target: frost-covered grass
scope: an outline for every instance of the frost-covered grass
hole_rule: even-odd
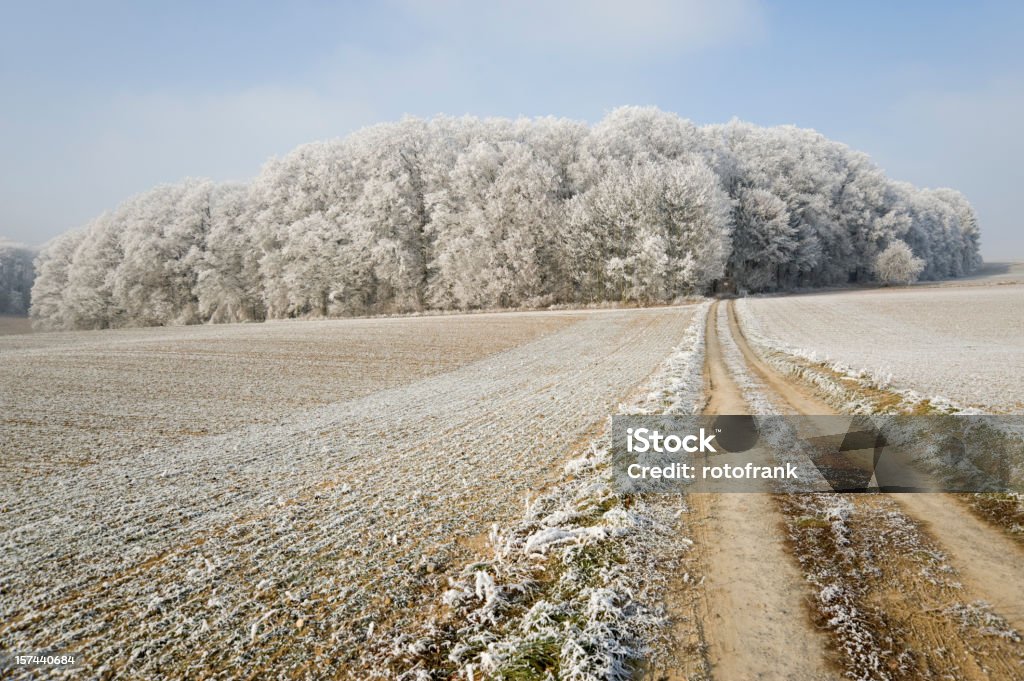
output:
[[[488,538],[489,555],[465,565],[442,596],[443,610],[416,634],[402,634],[396,641],[390,666],[405,667],[402,678],[429,679],[433,678],[560,679],[579,681],[610,681],[632,678],[636,661],[659,656],[666,623],[662,603],[668,575],[660,561],[668,546],[670,554],[686,550],[691,543],[670,529],[682,506],[677,499],[627,497],[612,490],[608,444],[610,421],[582,456],[567,462],[560,480],[529,504],[523,517],[505,527],[493,526]],[[693,413],[701,404],[705,304],[668,360],[631,401],[618,407],[625,413]]]
[[[881,680],[915,678],[913,658],[900,641],[902,631],[885,613],[866,604],[869,588],[863,571],[877,570],[871,557],[862,553],[853,542],[849,520],[857,510],[849,498],[836,495],[790,495],[780,498],[794,552],[806,579],[814,589],[814,610],[817,624],[832,635],[840,651],[842,664],[849,678],[868,680]]]
[[[845,677],[859,681],[890,681],[929,678],[958,678],[974,665],[972,659],[1002,658],[991,672],[992,678],[1004,678],[1006,666],[1017,669],[1023,662],[1019,634],[986,603],[966,601],[958,573],[918,524],[906,516],[891,497],[880,495],[843,496],[814,494],[780,497],[795,555],[814,592],[814,608],[817,624],[835,637]]]
[[[759,345],[830,368],[850,380],[897,394],[908,404],[920,404],[941,411],[969,408],[1012,413],[1024,409],[1024,324],[1024,286],[1007,286],[933,287],[828,293],[785,297],[746,298],[737,301],[737,309],[749,338]],[[859,411],[871,411],[877,406],[859,404]]]
[[[1002,528],[1011,536],[1024,544],[1024,494],[1017,492],[1003,492],[1001,493],[983,493],[968,495],[963,497],[975,513]]]
[[[761,381],[749,371],[745,360],[729,328],[728,319],[728,307],[724,304],[720,304],[717,309],[717,314],[713,323],[717,324],[718,337],[721,344],[722,357],[728,370],[729,374],[739,390],[751,414],[758,415],[768,415],[778,413],[778,405],[774,404],[765,392],[765,388]]]
[[[449,347],[468,343],[454,326],[452,341],[420,332],[429,325],[458,325],[460,318],[362,321],[118,332],[110,334],[38,334],[4,350],[5,383],[25,396],[36,390],[54,399],[49,415],[44,401],[30,402],[34,423],[3,423],[4,443],[33,427],[51,455],[4,446],[6,472],[0,514],[0,649],[88,651],[90,675],[173,678],[244,674],[357,678],[394,676],[395,641],[447,606],[436,598],[476,555],[481,538],[495,522],[507,529],[522,520],[524,497],[535,511],[572,452],[587,452],[605,416],[661,364],[690,328],[694,308],[589,312],[536,331],[516,332],[515,324],[536,324],[536,315],[472,316],[476,358],[461,356]],[[218,376],[205,373],[213,354],[244,377],[249,352],[267,357],[322,341],[319,330],[349,323],[373,336],[343,368],[310,357],[304,374],[331,404],[318,405],[299,399],[292,409],[269,407],[257,390],[286,391],[287,374],[261,373],[248,411],[237,411]],[[554,556],[578,544],[578,563],[566,566],[592,587],[585,604],[596,617],[586,636],[599,636],[621,602],[598,586],[599,572],[630,558],[628,540],[605,552],[598,539],[643,527],[643,512],[590,504],[601,488],[580,469],[574,475],[583,501],[572,537],[534,537],[529,552]],[[138,432],[133,420],[118,428],[117,413],[168,415],[189,427],[229,420],[224,432],[168,440]],[[397,379],[374,375],[375,366],[422,362],[437,369]],[[57,456],[68,453],[80,431],[95,455],[70,467]],[[550,654],[551,646],[541,641],[521,653],[519,667]],[[98,416],[93,409],[104,405],[87,387],[115,398],[121,380],[127,395]],[[501,595],[502,583],[477,577],[473,570],[473,593]],[[199,396],[210,415],[188,402],[190,384]],[[505,529],[496,545],[528,539]],[[237,328],[259,330],[250,337],[223,338]],[[273,334],[279,325],[288,334],[260,342],[260,332]],[[359,388],[353,393],[334,387],[347,380]],[[76,389],[47,385],[61,376]],[[137,412],[128,412],[131,397],[143,403]]]

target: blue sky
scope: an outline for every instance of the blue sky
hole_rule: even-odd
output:
[[[555,115],[594,121],[623,104],[656,105],[704,124],[739,118],[766,125],[789,123],[812,128],[870,154],[891,176],[926,186],[952,186],[965,192],[981,215],[986,259],[1024,259],[1024,235],[1016,202],[1024,184],[1024,2],[790,2],[657,0],[512,2],[391,0],[371,3],[139,2],[0,3],[0,236],[37,245],[158,183],[193,177],[242,180],[255,176],[263,162],[306,141],[342,136],[360,127],[406,114]]]

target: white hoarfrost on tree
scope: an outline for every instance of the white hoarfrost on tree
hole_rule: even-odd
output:
[[[980,265],[978,221],[968,201],[953,189],[925,190],[889,180],[867,157],[815,132],[792,127],[762,128],[738,121],[704,127],[655,108],[622,107],[592,127],[564,119],[409,118],[360,130],[346,138],[303,145],[284,157],[269,161],[251,185],[216,185],[202,180],[158,187],[48,244],[38,256],[31,315],[40,327],[93,328],[411,312],[625,302],[657,303],[712,290],[722,277],[752,293],[877,280],[876,259],[891,243],[904,242],[922,263],[921,279],[962,276]]]
[[[205,244],[212,220],[212,182],[189,181],[181,185],[161,186],[123,205],[115,216],[121,248],[121,259],[113,273],[113,304],[117,314],[142,325],[157,325],[191,323],[199,321],[197,295],[198,271],[204,258]]]
[[[663,301],[687,293],[700,292],[722,274],[728,251],[730,201],[713,172],[699,159],[650,165],[626,166],[617,162],[610,164],[597,184],[579,197],[574,208],[573,227],[590,235],[585,247],[592,255],[590,261],[596,269],[585,274],[581,284],[594,290],[597,298],[605,300]]]
[[[37,274],[31,293],[31,305],[30,312],[33,322],[54,328],[70,328],[76,325],[69,317],[67,288],[72,261],[77,248],[86,235],[86,230],[76,230],[64,234],[45,245],[36,259],[35,265]]]
[[[225,184],[214,189],[211,196],[210,215],[211,226],[206,238],[206,249],[198,263],[195,290],[200,318],[216,322],[233,322],[263,319],[262,283],[259,274],[259,256],[250,231],[246,228],[249,218],[248,189],[242,185]]]
[[[922,259],[915,257],[910,247],[902,241],[896,241],[891,244],[876,257],[875,268],[878,279],[884,283],[891,284],[908,284],[915,281],[924,269],[925,263]]]

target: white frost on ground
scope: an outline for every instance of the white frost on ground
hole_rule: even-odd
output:
[[[1017,413],[1024,409],[1024,395],[1019,387],[1024,383],[1024,287],[1016,285],[962,287],[924,287],[739,299],[736,307],[749,338],[758,345],[815,362],[824,362],[839,372],[890,390],[903,392],[909,401],[928,397],[933,405],[948,411],[963,407]]]
[[[274,423],[251,425],[137,452],[117,449],[117,460],[89,462],[31,477],[11,459],[4,460],[19,476],[3,493],[0,521],[0,612],[0,649],[89,651],[90,675],[131,673],[153,679],[273,670],[276,675],[392,676],[380,663],[391,656],[394,636],[427,619],[453,567],[470,559],[475,538],[496,522],[504,526],[521,517],[523,498],[543,490],[567,457],[617,405],[624,391],[644,381],[687,332],[695,307],[591,312],[532,341],[449,371],[319,407],[306,408]],[[591,529],[570,541],[534,542],[536,550],[551,554],[635,527],[633,515],[601,512]],[[586,602],[596,622],[621,606],[595,589]],[[497,611],[500,585],[481,578],[472,591]],[[93,431],[97,451],[117,446],[117,429]],[[174,365],[160,365],[173,376]]]
[[[395,642],[395,657],[407,661],[405,679],[501,677],[547,669],[553,677],[575,681],[602,681],[632,678],[631,660],[653,654],[665,624],[662,607],[666,571],[658,559],[667,545],[676,556],[692,543],[669,530],[682,505],[679,499],[628,499],[612,490],[608,446],[610,421],[585,455],[566,464],[562,479],[529,505],[524,518],[504,528],[494,527],[489,537],[493,557],[465,565],[460,577],[452,579],[442,601],[449,609],[441,620],[429,622],[419,636],[401,635]],[[636,399],[620,407],[620,413],[693,413],[701,408],[706,303],[698,309],[681,343]]]

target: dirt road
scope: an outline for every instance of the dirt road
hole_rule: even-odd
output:
[[[712,678],[796,679],[838,677],[842,671],[860,678],[896,679],[907,678],[1020,679],[1024,668],[1024,649],[1014,629],[1020,630],[1024,611],[1024,555],[998,531],[982,523],[947,495],[846,495],[849,515],[838,525],[807,514],[814,504],[795,504],[778,495],[723,494],[695,500],[705,587],[703,594],[705,643]],[[716,303],[709,313],[706,355],[707,413],[767,413],[817,415],[836,413],[809,388],[777,373],[750,347],[730,303]],[[816,601],[813,619],[805,603],[812,602],[808,583],[843,590],[863,621],[849,627],[835,626],[835,602]],[[822,567],[821,552],[841,529],[844,553]]]
[[[826,661],[827,637],[814,628],[806,604],[810,594],[793,557],[787,554],[783,521],[769,493],[740,493],[732,494],[693,494],[690,499],[694,512],[693,527],[698,545],[702,547],[701,561],[705,580],[700,607],[706,641],[708,662],[714,679],[808,679],[839,678],[830,672]],[[724,359],[716,303],[711,309],[707,325],[706,356],[707,414],[747,414],[752,412]]]

